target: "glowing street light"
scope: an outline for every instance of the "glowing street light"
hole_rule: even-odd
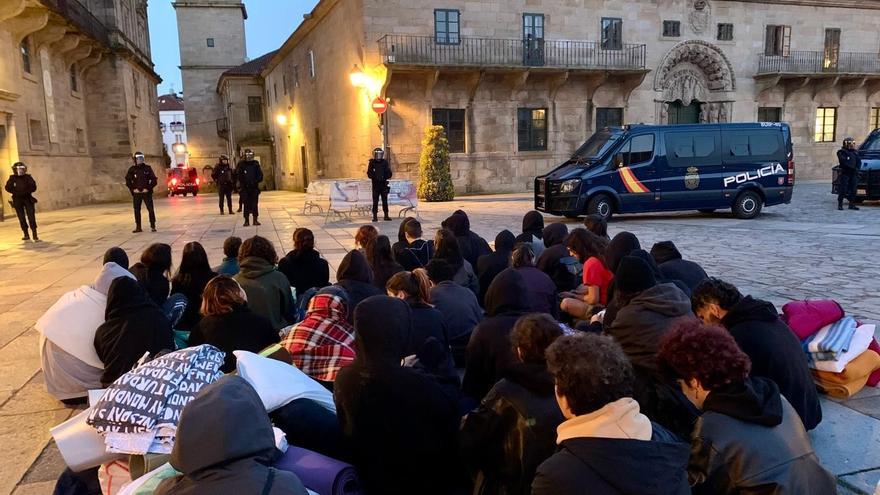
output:
[[[367,75],[361,70],[357,64],[355,64],[349,74],[350,81],[353,86],[362,88],[368,85],[369,79]]]
[[[283,114],[278,114],[276,117],[276,121],[279,125],[283,126],[287,124],[287,116]]]

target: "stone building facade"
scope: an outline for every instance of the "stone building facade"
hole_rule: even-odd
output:
[[[575,0],[564,2],[549,0],[322,0],[267,64],[264,74],[271,130],[278,155],[277,179],[284,188],[300,189],[314,177],[362,176],[370,150],[384,141],[397,174],[415,178],[424,128],[434,122],[445,126],[451,142],[453,176],[458,192],[527,191],[534,178],[568,157],[597,127],[630,123],[724,122],[781,120],[791,123],[799,179],[829,179],[835,152],[844,136],[863,137],[880,122],[880,0],[667,0],[645,1]],[[383,129],[369,104],[378,95],[390,102]],[[349,79],[358,73],[357,88]]]
[[[27,163],[38,184],[38,209],[50,209],[125,197],[124,177],[134,151],[142,150],[154,166],[161,166],[162,146],[158,123],[156,87],[160,80],[151,63],[145,0],[123,0],[112,2],[97,0],[3,0],[0,4],[0,181],[5,182],[12,163],[19,160]],[[5,217],[11,214],[4,191],[0,206]]]

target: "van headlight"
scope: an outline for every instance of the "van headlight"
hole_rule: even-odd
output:
[[[571,179],[565,181],[561,183],[559,191],[563,194],[571,193],[577,190],[581,183],[581,179]]]

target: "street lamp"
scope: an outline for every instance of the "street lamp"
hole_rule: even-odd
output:
[[[187,148],[185,144],[180,142],[179,142],[172,145],[172,151],[176,154],[182,154],[186,152]]]
[[[286,115],[282,114],[278,114],[276,117],[276,121],[279,125],[283,126],[287,124],[287,119]]]
[[[356,87],[365,87],[368,82],[368,78],[366,74],[361,70],[357,64],[355,64],[349,74],[349,78],[352,85]]]

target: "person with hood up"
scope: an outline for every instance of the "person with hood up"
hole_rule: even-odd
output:
[[[509,268],[501,272],[494,280],[487,291],[485,308],[487,317],[480,322],[474,330],[467,347],[465,371],[462,388],[463,393],[476,401],[480,401],[510,366],[516,364],[517,359],[510,344],[509,335],[518,319],[529,310],[529,303],[526,298],[528,293],[524,278],[516,269]]]
[[[234,278],[241,286],[245,292],[251,308],[255,313],[268,319],[276,331],[288,326],[294,320],[296,308],[289,281],[286,276],[276,269],[277,255],[273,245],[269,240],[260,236],[255,236],[243,242],[239,252],[240,271]]]
[[[275,469],[270,465],[282,455],[276,446],[272,424],[258,394],[246,380],[238,376],[228,375],[204,387],[184,409],[181,415],[170,460],[171,466],[182,474],[162,481],[153,493],[157,495],[177,495],[220,494],[307,495],[308,491],[294,473]]]
[[[658,358],[676,377],[683,393],[702,412],[693,431],[689,475],[695,494],[728,495],[747,493],[764,493],[809,495],[832,494],[837,492],[835,477],[822,467],[797,413],[772,380],[755,376],[749,377],[750,361],[731,335],[721,327],[705,325],[693,320],[680,324],[663,338]]]
[[[687,495],[691,493],[687,475],[689,447],[661,426],[653,422],[640,411],[640,403],[633,399],[634,381],[633,369],[626,355],[614,340],[606,336],[582,333],[558,338],[546,351],[548,367],[554,379],[556,399],[566,420],[557,429],[558,451],[539,466],[532,487],[532,495]]]
[[[183,294],[187,300],[186,308],[180,320],[174,328],[178,330],[190,330],[201,320],[200,310],[202,303],[202,294],[209,281],[217,275],[211,268],[205,250],[199,242],[189,242],[184,246],[181,263],[176,274],[171,283],[171,293]]]
[[[511,255],[510,267],[515,269],[524,278],[528,293],[527,298],[530,307],[529,312],[545,313],[549,314],[555,318],[558,314],[559,307],[556,286],[548,275],[535,267],[535,257],[530,244],[518,244]]]
[[[812,430],[821,422],[822,412],[818,394],[810,372],[806,356],[800,342],[791,330],[781,319],[772,303],[756,299],[750,296],[743,296],[735,286],[715,278],[709,278],[697,286],[691,298],[693,310],[704,323],[724,326],[751,362],[751,376],[763,377],[774,381],[783,395],[798,413],[806,430]]]
[[[584,222],[584,227],[592,233],[602,238],[607,242],[610,242],[611,238],[607,235],[607,219],[599,214],[590,214],[585,217]]]
[[[672,241],[663,241],[654,244],[650,253],[657,265],[664,278],[682,281],[691,291],[701,282],[707,279],[708,275],[700,265],[692,261],[684,260],[680,252]]]
[[[453,232],[458,241],[462,257],[473,266],[476,266],[479,257],[488,254],[492,252],[491,248],[485,239],[470,230],[470,223],[467,214],[462,210],[456,210],[452,215],[442,222],[442,227],[448,229]]]
[[[409,307],[403,300],[385,296],[373,296],[363,301],[355,310],[356,348],[357,354],[354,363],[340,371],[335,382],[334,395],[339,423],[352,448],[353,461],[366,493],[387,495],[420,494],[445,494],[454,492],[460,482],[456,442],[459,420],[456,398],[448,394],[435,380],[415,369],[401,366],[405,343],[412,327]]]
[[[564,419],[555,398],[553,378],[548,371],[545,355],[546,348],[563,334],[559,324],[547,314],[531,314],[520,317],[509,336],[519,362],[506,369],[502,379],[493,386],[478,408],[468,414],[463,421],[460,436],[461,455],[472,472],[480,474],[475,493],[501,493],[511,495],[530,495],[533,477],[538,466],[555,451],[556,428]]]
[[[300,227],[296,229],[293,234],[294,249],[278,262],[278,270],[286,276],[291,286],[295,287],[297,297],[301,298],[312,287],[320,289],[329,285],[329,264],[315,248],[315,242],[314,233],[309,229]]]
[[[481,304],[485,304],[485,294],[489,286],[497,274],[510,266],[510,259],[515,241],[514,235],[508,230],[503,230],[495,237],[495,252],[483,255],[477,260],[476,269],[480,290],[478,297]]]
[[[146,278],[138,280],[143,284],[154,303],[161,307],[165,304],[170,292],[170,283],[168,277],[171,271],[172,265],[172,250],[170,244],[160,243],[156,243],[148,246],[141,255],[140,260],[145,269]]]
[[[101,376],[101,384],[105,387],[114,382],[121,376],[131,370],[147,351],[152,356],[161,351],[174,349],[173,333],[170,322],[165,315],[150,299],[147,293],[139,283],[131,278],[123,276],[113,280],[108,289],[105,322],[96,329],[94,340],[95,350],[99,358],[104,364],[104,370]]]
[[[573,269],[576,261],[569,253],[565,244],[568,234],[568,227],[563,223],[553,223],[544,228],[543,235],[543,240],[545,248],[537,259],[536,266],[553,280],[558,292],[566,292],[575,289],[579,283],[577,270]]]
[[[455,271],[453,281],[469,289],[479,298],[480,289],[478,279],[474,272],[472,264],[464,258],[461,252],[461,245],[452,231],[446,228],[442,228],[437,231],[434,241],[435,250],[434,259],[441,259],[447,261]]]
[[[541,253],[545,248],[543,240],[544,219],[542,214],[538,211],[532,210],[525,214],[522,221],[522,233],[516,237],[515,244],[519,244],[524,243],[529,244],[535,257],[539,257]]]
[[[336,277],[337,281],[335,285],[343,288],[348,296],[348,321],[352,321],[355,308],[362,301],[371,296],[383,294],[383,291],[373,284],[373,272],[364,254],[358,250],[351,250],[345,256],[338,266]]]
[[[605,250],[604,263],[607,269],[615,274],[623,257],[628,256],[631,252],[641,249],[639,241],[635,235],[629,232],[620,232],[612,238]],[[605,328],[611,325],[616,317],[618,306],[618,302],[616,297],[616,284],[614,278],[608,285],[607,297],[607,303],[603,318],[598,326],[597,330],[601,331],[603,324]]]
[[[682,281],[677,279],[671,279],[664,276],[659,267],[651,255],[646,251],[642,249],[638,249],[631,252],[629,256],[637,257],[645,261],[654,275],[656,281],[660,284],[665,283],[669,283],[673,284],[677,287],[689,297],[690,297],[691,291],[690,287]]]
[[[352,363],[355,359],[354,340],[354,330],[348,320],[349,306],[348,297],[344,289],[338,286],[331,286],[320,289],[310,300],[304,320],[294,325],[282,341],[282,345],[290,354],[296,367],[314,379],[326,383],[334,382],[340,370]]]
[[[455,363],[459,367],[463,366],[465,359],[465,351],[473,330],[482,319],[483,313],[475,294],[468,289],[453,282],[454,270],[444,259],[432,259],[426,266],[426,271],[431,283],[430,302],[441,314],[448,333],[450,345]]]

